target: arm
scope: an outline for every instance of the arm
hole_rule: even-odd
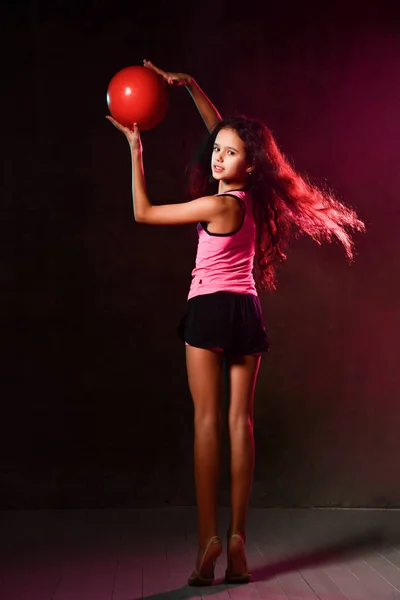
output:
[[[189,74],[167,72],[154,66],[150,61],[144,60],[144,66],[152,70],[166,80],[169,85],[181,86],[185,86],[189,92],[209,132],[211,132],[222,118],[216,107],[212,103],[194,79]]]
[[[198,110],[204,121],[209,132],[211,132],[222,118],[218,111],[194,79],[190,77],[186,87],[195,103]]]
[[[207,196],[191,201],[177,204],[159,205],[152,205],[148,196],[145,182],[143,165],[142,148],[138,126],[135,124],[133,130],[123,126],[111,117],[105,117],[118,129],[124,133],[130,145],[132,166],[132,190],[134,218],[137,222],[156,225],[180,225],[204,221],[209,222],[228,213],[231,209],[231,198]]]

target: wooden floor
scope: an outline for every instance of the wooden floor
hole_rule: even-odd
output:
[[[0,511],[0,600],[131,600],[142,598],[173,600],[211,596],[216,600],[244,599],[287,600],[400,600],[400,510],[290,510],[252,509],[249,516],[247,552],[253,576],[252,584],[239,586],[225,585],[222,580],[225,567],[225,557],[219,559],[216,584],[209,588],[189,588],[185,583],[194,564],[196,549],[196,517],[194,508],[170,508],[161,510],[67,510],[45,511]],[[225,508],[220,513],[220,535],[224,536],[229,516]]]

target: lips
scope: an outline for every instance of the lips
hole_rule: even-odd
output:
[[[213,167],[214,171],[219,172],[221,172],[225,169],[219,166],[215,165]]]

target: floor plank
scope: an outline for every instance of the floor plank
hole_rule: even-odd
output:
[[[221,537],[224,543],[224,552],[218,561],[216,571],[216,585],[209,588],[190,588],[186,583],[195,563],[197,548],[196,511],[194,507],[172,507],[164,509],[25,511],[4,511],[0,513],[0,598],[6,600],[138,600],[142,598],[154,600],[191,600],[210,597],[222,600],[400,600],[400,511],[348,510],[300,510],[254,509],[249,512],[247,551],[249,564],[253,574],[253,583],[243,586],[226,585],[223,581],[226,565],[226,549],[225,534],[229,521],[229,511],[222,507],[219,514]]]

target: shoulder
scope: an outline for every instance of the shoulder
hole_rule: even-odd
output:
[[[235,195],[228,193],[226,194],[218,194],[210,196],[206,196],[196,199],[194,202],[209,208],[212,211],[216,213],[222,213],[228,211],[237,206],[240,205],[239,198]]]
[[[237,203],[238,200],[242,200],[246,194],[247,193],[240,190],[236,191],[235,189],[235,191],[231,191],[221,194],[217,194],[215,197],[219,199],[219,201],[225,204],[232,204]]]
[[[248,196],[248,192],[240,190],[236,191],[228,192],[226,194],[222,194],[218,196],[220,203],[224,206],[226,210],[231,211],[241,211],[245,209],[246,205],[246,199]]]
[[[221,197],[233,199],[231,201],[235,199],[238,200],[246,201],[247,199],[252,197],[252,195],[251,191],[247,190],[234,190],[218,195],[217,193],[217,197],[223,198]]]
[[[206,207],[210,210],[214,211],[219,212],[223,211],[225,207],[229,206],[229,204],[235,199],[224,195],[211,195],[209,196],[204,196],[191,201],[192,204],[195,205]]]

